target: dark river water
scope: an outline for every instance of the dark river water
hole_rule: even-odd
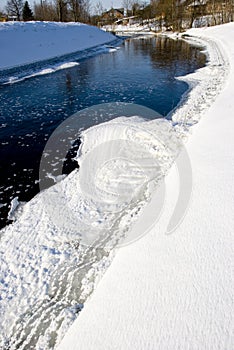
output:
[[[193,47],[181,40],[176,41],[166,38],[157,38],[143,38],[129,39],[119,44],[119,49],[114,52],[105,52],[86,58],[78,59],[79,65],[50,74],[37,76],[12,84],[0,84],[0,220],[0,227],[6,225],[11,200],[16,197],[21,201],[28,201],[39,191],[38,180],[38,172],[40,159],[47,140],[56,127],[69,116],[87,107],[103,103],[114,102],[122,102],[139,104],[150,108],[165,116],[178,104],[182,96],[188,89],[188,85],[184,82],[175,79],[175,77],[185,75],[205,65],[206,57],[198,47]]]

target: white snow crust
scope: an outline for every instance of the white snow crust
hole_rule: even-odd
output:
[[[101,30],[96,27],[78,23],[68,22],[70,23],[48,22],[41,22],[34,21],[30,22],[10,22],[0,23],[0,46],[1,50],[0,61],[0,70],[17,66],[33,63],[39,61],[46,60],[80,51],[108,43],[114,40],[114,36]]]
[[[233,216],[233,195],[234,191],[233,120],[234,45],[232,41],[233,23],[218,27],[188,31],[194,40],[204,44],[208,52],[209,62],[207,66],[183,79],[189,82],[192,88],[188,97],[172,115],[172,122],[164,120],[147,121],[139,117],[125,118],[124,116],[91,128],[82,133],[82,147],[78,156],[78,163],[85,165],[89,154],[104,142],[113,142],[113,152],[119,152],[114,140],[124,140],[124,159],[129,159],[129,151],[134,165],[141,159],[150,159],[142,163],[136,179],[136,166],[125,167],[123,160],[105,167],[98,174],[95,184],[103,195],[111,175],[115,183],[127,180],[133,188],[143,175],[142,170],[152,181],[142,188],[133,204],[128,201],[107,214],[105,201],[95,202],[83,193],[82,186],[87,185],[81,171],[75,170],[63,180],[35,197],[21,208],[21,214],[15,222],[1,231],[0,255],[2,288],[0,298],[1,348],[46,349],[52,346],[61,349],[205,349],[220,349],[231,350],[233,342],[231,331],[232,281],[231,267]],[[193,169],[193,197],[183,222],[172,235],[164,235],[178,195],[178,185],[175,167],[171,166],[180,149],[181,141],[188,138],[187,148]],[[166,178],[167,195],[162,216],[149,232],[138,240],[120,249],[112,249],[123,233],[136,222],[143,207],[147,204],[159,181],[171,169]],[[106,232],[109,243],[104,246],[100,240],[94,245],[81,244],[83,238],[90,243],[94,237],[100,237],[100,232]],[[154,163],[160,170],[153,181],[149,162]],[[160,140],[171,147],[165,148],[154,136],[160,132]],[[73,221],[74,216],[79,218],[79,233]],[[105,161],[105,153],[101,153],[96,162]],[[76,317],[85,302],[85,307],[75,322]],[[107,235],[111,224],[112,237]],[[137,147],[127,148],[128,143]],[[124,193],[123,199],[128,198],[128,193]],[[96,167],[92,162],[90,171]],[[189,138],[192,129],[195,133]],[[115,187],[111,187],[113,195]]]
[[[189,30],[190,39],[202,41],[206,46],[209,59],[208,66],[185,78],[193,85],[188,99],[171,115],[176,127],[183,140],[193,129],[193,134],[187,142],[187,150],[193,167],[193,196],[184,221],[172,235],[164,235],[178,193],[175,166],[166,178],[167,190],[167,197],[162,217],[149,233],[132,245],[119,249],[111,265],[83,310],[68,332],[59,346],[59,350],[68,349],[122,349],[160,349],[233,350],[233,234],[234,220],[233,213],[234,183],[233,179],[234,167],[234,140],[233,136],[234,124],[233,112],[234,108],[233,96],[234,92],[234,44],[233,40],[234,24],[230,23],[219,27]]]

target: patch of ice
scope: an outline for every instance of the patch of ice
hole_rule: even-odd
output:
[[[11,202],[11,206],[8,214],[8,219],[11,220],[13,219],[15,211],[19,205],[18,197],[14,197],[16,198],[13,198]]]
[[[57,65],[47,68],[45,68],[39,71],[29,75],[24,76],[20,78],[19,78],[16,76],[10,77],[3,85],[13,84],[16,83],[32,78],[39,76],[45,75],[49,74],[54,73],[60,70],[67,69],[71,68],[75,66],[77,66],[80,64],[77,62],[68,62],[61,64]]]

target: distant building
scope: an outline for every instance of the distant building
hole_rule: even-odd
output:
[[[7,16],[2,15],[1,17],[0,15],[0,22],[6,22],[7,20]]]
[[[17,16],[8,16],[7,19],[7,21],[17,21]]]
[[[100,19],[100,25],[112,24],[112,23],[116,22],[116,21],[124,18],[124,8],[120,8],[118,9],[111,8],[110,10],[103,13]]]
[[[3,15],[1,16],[0,17],[0,22],[15,21],[17,21],[17,16],[11,16]]]

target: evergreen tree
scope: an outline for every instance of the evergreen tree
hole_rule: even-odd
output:
[[[28,1],[26,1],[23,8],[23,19],[24,21],[28,21],[33,20],[33,13],[29,6]]]

